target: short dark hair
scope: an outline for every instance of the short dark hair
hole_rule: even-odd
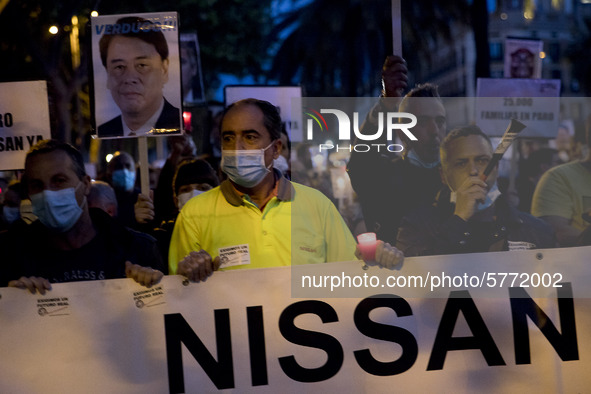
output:
[[[441,101],[441,99],[438,90],[438,86],[434,84],[430,83],[425,83],[423,84],[418,84],[405,95],[402,100],[399,106],[401,108],[405,108],[410,98],[428,98],[430,97],[435,98]]]
[[[480,136],[485,139],[492,148],[492,144],[490,138],[476,125],[472,124],[454,129],[445,137],[441,143],[440,148],[440,155],[443,162],[450,145],[453,141],[461,137],[466,137],[472,135]]]
[[[26,156],[25,163],[25,171],[31,158],[43,154],[50,153],[56,151],[63,151],[70,157],[73,165],[73,169],[77,175],[79,179],[82,179],[86,174],[83,158],[80,152],[70,144],[53,139],[43,140],[34,145],[29,151]]]
[[[281,134],[282,122],[278,108],[272,104],[270,102],[253,98],[249,98],[240,100],[229,105],[224,111],[220,123],[220,128],[226,114],[233,108],[237,106],[248,105],[253,105],[257,107],[262,111],[264,118],[264,124],[269,132],[272,141],[279,139]]]
[[[398,107],[401,112],[407,111],[407,108],[411,102],[423,102],[426,100],[412,100],[415,99],[425,99],[434,98],[446,109],[439,94],[437,85],[430,83],[425,83],[423,84],[418,84],[403,97]],[[410,149],[414,146],[419,144],[419,141],[412,141],[405,135],[399,132],[399,137],[405,148],[404,155],[407,155]],[[406,121],[401,120],[401,123]]]
[[[131,16],[118,19],[113,26],[118,26],[112,32],[103,34],[99,42],[99,48],[102,64],[106,67],[108,49],[111,42],[114,37],[119,36],[133,38],[137,38],[149,44],[153,45],[163,61],[169,57],[169,49],[164,35],[159,26],[148,20],[138,17]]]
[[[431,97],[440,98],[438,90],[438,85],[430,83],[425,83],[423,84],[418,84],[405,95],[405,97]]]
[[[214,170],[210,164],[204,160],[198,159],[193,160],[187,160],[180,163],[177,168],[173,178],[173,186],[174,194],[176,197],[181,186],[196,183],[206,183],[214,187],[219,185],[219,180]]]
[[[526,176],[526,177],[539,175],[541,172],[541,168],[543,164],[550,165],[554,162],[554,159],[558,152],[556,149],[545,147],[539,149],[532,152],[529,156],[523,163],[520,173],[520,175]]]

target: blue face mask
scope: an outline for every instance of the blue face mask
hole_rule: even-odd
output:
[[[476,209],[478,210],[476,211],[481,211],[486,209],[492,205],[500,195],[501,194],[500,189],[499,191],[496,181],[487,194],[484,202],[478,204]]]
[[[264,152],[274,143],[270,143],[265,149],[247,150],[222,150],[222,154],[221,167],[223,172],[227,174],[231,181],[239,185],[247,188],[251,188],[259,184],[267,174],[271,172],[270,168],[274,165],[272,162],[268,169],[265,165]]]
[[[429,169],[434,168],[438,166],[440,162],[439,160],[435,161],[436,162],[427,163],[421,160],[414,150],[411,149],[408,153],[406,157],[406,158],[413,166]]]
[[[113,188],[118,190],[129,191],[133,190],[135,184],[135,180],[136,172],[125,169],[120,169],[113,172],[112,177]]]
[[[78,204],[76,198],[76,191],[82,182],[75,188],[68,188],[55,191],[49,190],[45,190],[31,196],[31,201],[33,209],[33,213],[37,216],[43,225],[57,232],[65,232],[71,229],[78,220],[83,212],[82,208]],[[83,201],[86,203],[86,199]]]
[[[20,211],[19,207],[14,207],[4,206],[3,209],[3,216],[6,222],[10,224],[20,218]]]
[[[289,165],[285,157],[281,155],[279,155],[277,159],[274,159],[273,163],[273,167],[277,169],[283,173],[284,174],[286,174],[289,169]]]
[[[484,202],[478,203],[476,207],[476,212],[482,211],[490,207],[496,200],[501,194],[496,181],[488,192],[485,198]],[[451,192],[450,199],[451,204],[456,202],[456,192]]]

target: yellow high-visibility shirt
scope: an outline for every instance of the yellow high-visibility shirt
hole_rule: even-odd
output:
[[[268,202],[262,211],[253,203],[247,195],[240,195],[229,181],[225,181],[219,186],[188,201],[179,213],[172,236],[169,253],[169,274],[176,274],[178,263],[192,251],[206,250],[213,258],[219,255],[222,263],[220,269],[236,269],[284,266],[328,262],[357,260],[354,254],[356,242],[346,224],[332,202],[320,192],[314,189],[280,178],[277,187],[277,195]]]

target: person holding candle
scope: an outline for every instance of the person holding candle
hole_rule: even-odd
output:
[[[169,256],[169,273],[184,275],[195,281],[204,280],[216,269],[241,269],[356,260],[356,248],[353,236],[332,202],[317,190],[289,181],[273,168],[273,161],[279,154],[281,146],[280,136],[281,120],[277,108],[268,102],[254,99],[245,99],[232,104],[226,109],[221,122],[222,154],[221,168],[230,178],[217,187],[193,198],[185,204],[177,219],[171,240]],[[391,268],[401,263],[403,258],[401,252],[389,244],[379,241],[376,245],[375,257],[380,265]]]

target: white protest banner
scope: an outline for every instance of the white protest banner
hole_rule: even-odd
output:
[[[399,296],[399,288],[378,285],[367,298],[291,298],[289,289],[295,275],[289,267],[218,272],[203,283],[185,285],[181,276],[170,276],[149,290],[127,279],[57,284],[46,295],[32,295],[21,289],[0,288],[0,392],[21,393],[108,393],[214,392],[225,389],[240,392],[417,392],[492,393],[587,392],[591,379],[588,374],[591,351],[591,302],[588,284],[591,278],[588,260],[591,247],[580,248],[408,258],[401,271],[388,271],[373,267],[364,272],[361,262],[318,264],[322,274],[336,276],[391,275],[396,277],[457,272],[456,265],[485,267],[499,280],[503,273],[516,273],[515,264],[524,261],[530,272],[561,274],[561,282],[546,282],[547,297],[531,298],[539,284],[520,278],[518,284],[489,282],[490,275],[484,278],[494,292],[480,297],[482,288],[469,281],[469,286],[456,285],[432,298],[430,288],[415,288],[414,297]]]
[[[504,70],[504,78],[541,78],[542,74],[542,60],[540,56],[543,46],[542,40],[519,38],[512,38],[508,37],[505,41]]]
[[[0,83],[0,170],[12,170],[23,169],[27,151],[38,141],[51,138],[47,85],[45,81],[27,81],[25,82],[10,82]]]
[[[521,137],[537,137],[554,138],[557,132],[560,114],[560,80],[524,79],[505,79],[477,78],[477,96],[475,108],[475,116],[476,124],[489,136],[502,136],[510,120],[515,118],[527,126],[520,134]]]
[[[301,87],[297,86],[267,86],[245,85],[237,85],[235,86],[228,86],[224,87],[225,103],[226,106],[241,99],[252,98],[268,101],[279,108],[282,121],[285,122],[287,132],[292,142],[297,142],[302,141],[303,135],[301,111],[301,100],[302,94]],[[293,109],[292,106],[292,98],[293,100]]]
[[[98,138],[112,138],[182,134],[181,94],[179,46],[178,14],[174,11],[162,13],[148,13],[109,15],[91,17],[92,50],[92,64],[93,74],[92,81],[94,122]]]

